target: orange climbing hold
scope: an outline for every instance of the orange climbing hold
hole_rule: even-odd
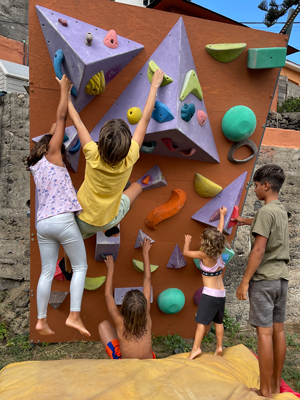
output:
[[[107,34],[103,40],[103,42],[106,46],[110,48],[115,49],[118,47],[118,40],[116,32],[113,30],[109,30]]]
[[[148,184],[149,182],[149,177],[150,179],[149,174],[147,177],[142,180],[143,185],[144,184]]]
[[[186,202],[187,196],[186,192],[181,189],[172,190],[172,194],[168,202],[156,208],[149,213],[145,220],[147,227],[151,229],[157,229],[157,224],[165,219],[171,217],[179,212]]]

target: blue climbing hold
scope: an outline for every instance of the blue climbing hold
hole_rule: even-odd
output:
[[[65,57],[63,51],[60,49],[58,49],[55,54],[54,57],[54,67],[55,73],[57,78],[61,80],[63,75],[61,68],[61,65]],[[77,97],[77,91],[75,87],[73,86],[71,90],[71,94],[75,97]]]
[[[173,120],[174,118],[170,110],[167,106],[162,103],[158,101],[155,101],[154,111],[152,113],[152,118],[156,121],[160,123],[167,122]]]
[[[185,103],[181,110],[181,117],[184,121],[189,122],[195,113],[195,106],[192,102],[189,106],[187,103]]]
[[[80,148],[81,144],[79,139],[78,139],[74,147],[70,149],[69,148],[69,153],[72,154],[74,154],[78,152]]]
[[[69,137],[65,134],[64,133],[63,143],[67,142],[69,139]]]

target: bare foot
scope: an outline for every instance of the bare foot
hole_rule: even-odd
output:
[[[223,348],[222,347],[218,347],[217,349],[216,347],[216,350],[214,354],[216,356],[222,356],[223,350]]]
[[[281,381],[279,381],[276,385],[276,383],[273,379],[273,375],[271,381],[272,394],[275,394],[280,393],[280,389]]]
[[[65,323],[68,327],[74,328],[78,330],[81,334],[87,337],[90,337],[91,335],[87,329],[85,327],[80,317],[75,318],[70,314]]]
[[[193,348],[188,358],[189,359],[193,359],[199,355],[201,354],[201,350],[200,348],[195,350]]]
[[[259,396],[260,396],[268,398],[272,398],[272,394],[271,393],[267,394],[263,394],[260,389],[254,388],[253,387],[249,388],[249,389],[254,392]]]
[[[42,335],[51,335],[55,334],[55,332],[51,330],[47,322],[47,318],[42,318],[44,319],[39,319],[37,323],[35,328],[41,336]]]

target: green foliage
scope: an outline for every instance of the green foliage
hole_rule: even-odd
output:
[[[231,317],[227,309],[225,309],[223,322],[224,328],[224,330],[227,330],[231,337],[234,337],[238,332],[240,328],[240,324],[237,323],[235,319]]]
[[[184,352],[188,352],[191,350],[191,346],[179,335],[177,334],[171,335],[169,334],[165,336],[152,336],[152,343],[155,344],[162,344],[168,348],[170,350],[174,350],[178,348],[183,348]]]
[[[282,104],[277,106],[277,111],[278,113],[291,112],[300,112],[300,97],[291,97],[286,100],[287,101],[282,102]]]
[[[291,365],[291,363],[285,363],[282,373],[282,379],[286,381],[288,384],[292,386],[295,391],[300,391],[300,372],[297,364]]]
[[[256,337],[249,337],[251,338],[247,338],[243,343],[244,345],[255,353],[257,353],[257,341]]]
[[[295,342],[295,339],[298,339],[298,335],[294,334],[292,334],[286,333],[286,341],[287,345],[291,347],[295,347],[297,350],[298,348],[299,347],[297,342]]]
[[[265,12],[266,12],[264,20],[264,24],[268,27],[270,27],[275,24],[280,17],[284,16],[289,9],[293,6],[299,4],[299,0],[283,0],[281,4],[276,4],[278,3],[274,0],[270,0],[269,4],[269,6],[267,1],[263,0],[258,6],[259,9]]]
[[[0,325],[0,341],[2,341],[8,337],[8,332],[6,324],[3,322],[1,322]]]
[[[13,337],[8,339],[7,342],[6,346],[9,347],[15,347],[15,351],[12,352],[17,352],[17,354],[20,350],[21,349],[25,350],[29,350],[31,349],[29,341],[29,334],[24,334],[26,335],[17,335]]]

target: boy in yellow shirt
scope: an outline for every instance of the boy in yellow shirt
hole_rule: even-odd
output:
[[[128,125],[122,119],[113,119],[106,122],[100,132],[98,146],[91,138],[90,134],[81,120],[70,99],[68,103],[68,112],[77,130],[86,160],[85,178],[77,194],[78,200],[84,210],[77,217],[77,223],[84,239],[89,237],[100,231],[104,231],[107,237],[119,232],[116,226],[123,218],[142,191],[142,186],[137,183],[133,183],[123,192],[132,170],[133,166],[139,158],[139,154],[153,110],[157,91],[163,79],[164,74],[159,68],[154,74],[142,116],[132,137]]]

